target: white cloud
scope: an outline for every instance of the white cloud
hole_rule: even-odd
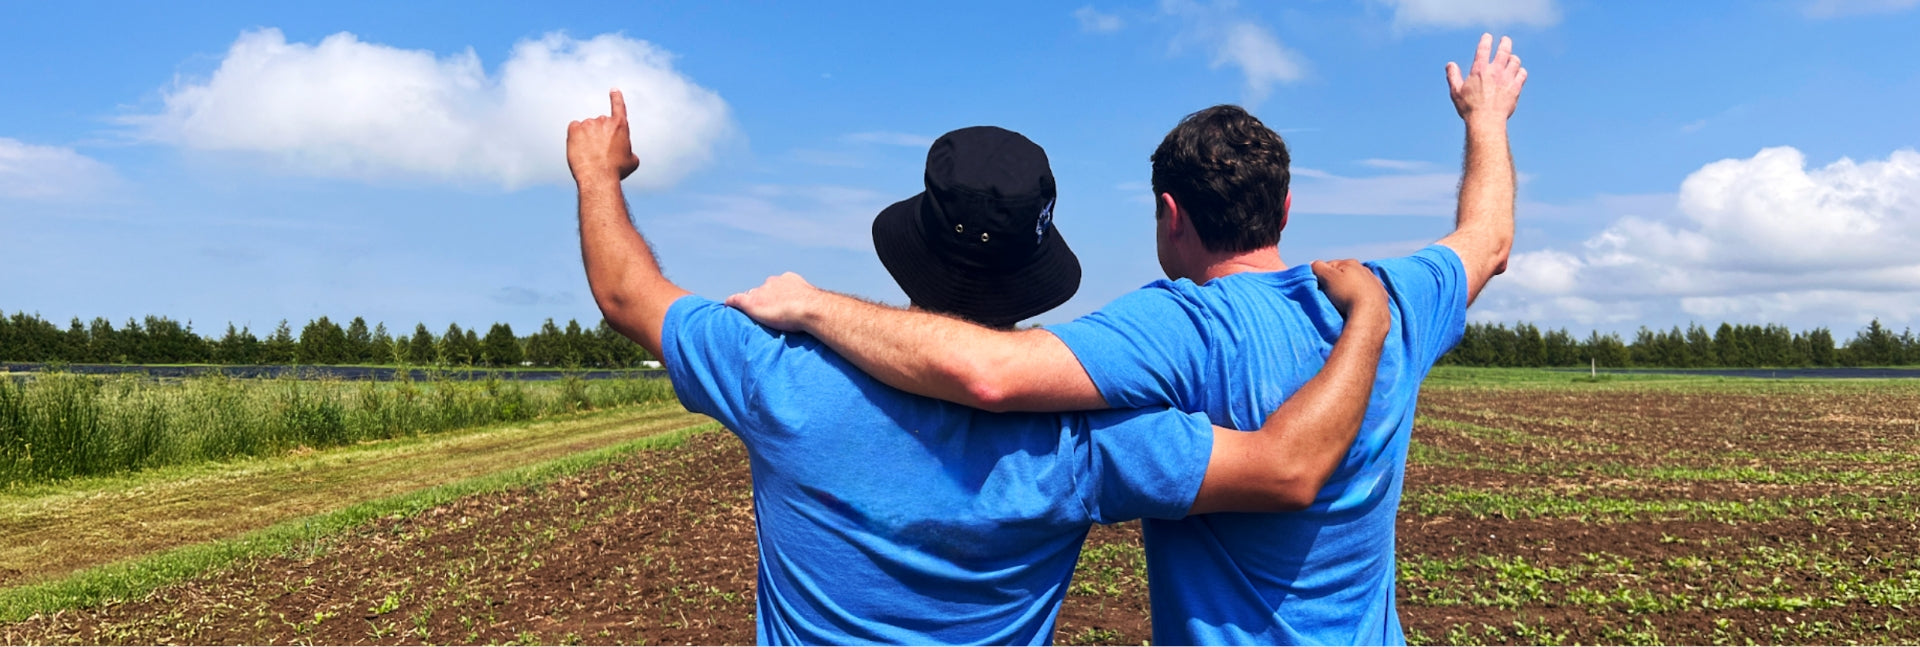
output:
[[[1851,15],[1894,13],[1911,9],[1920,5],[1920,0],[1808,0],[1803,6],[1803,11],[1808,17],[1823,18]]]
[[[1225,66],[1237,67],[1244,74],[1248,103],[1257,103],[1267,96],[1275,84],[1297,81],[1305,77],[1306,63],[1302,56],[1284,46],[1264,25],[1240,16],[1233,2],[1220,2],[1204,5],[1188,0],[1162,0],[1161,12],[1181,21],[1181,27],[1172,44],[1176,53],[1188,47],[1200,47],[1211,56],[1210,66],[1215,69]]]
[[[796,246],[872,252],[871,222],[881,209],[907,195],[887,196],[873,190],[827,185],[797,186],[764,185],[751,188],[743,194],[698,197],[701,206],[676,219],[710,222],[738,230],[770,237]]]
[[[536,183],[566,183],[565,128],[568,121],[607,114],[606,90],[619,87],[627,99],[634,147],[643,164],[629,181],[640,188],[667,187],[712,157],[716,143],[732,131],[728,107],[716,93],[697,85],[673,68],[671,54],[647,42],[607,33],[582,42],[557,33],[517,43],[508,59],[490,76],[472,50],[447,56],[365,42],[344,31],[314,45],[288,42],[277,28],[243,32],[210,78],[179,83],[164,93],[165,111],[126,119],[149,138],[193,149],[265,154],[295,171],[323,176],[371,179],[400,175],[445,181],[492,183],[510,189]]]
[[[1082,31],[1090,33],[1110,33],[1120,30],[1125,25],[1119,16],[1100,12],[1090,5],[1086,5],[1074,11],[1073,15],[1078,22]]]
[[[862,132],[846,135],[846,140],[851,142],[889,145],[924,149],[930,147],[936,138],[916,134],[892,132]]]
[[[1364,166],[1386,170],[1407,172],[1425,170],[1433,167],[1433,164],[1422,161],[1400,160],[1369,158],[1357,162]]]
[[[113,183],[115,176],[111,168],[105,164],[66,148],[26,144],[17,140],[0,137],[0,197],[42,200],[83,197]]]
[[[1572,297],[1607,306],[1599,312],[1634,312],[1666,309],[1708,318],[1763,321],[1800,320],[1822,325],[1862,322],[1874,316],[1902,322],[1920,315],[1920,223],[1920,153],[1908,148],[1861,164],[1845,158],[1820,168],[1808,169],[1803,155],[1793,147],[1766,148],[1750,158],[1721,160],[1704,166],[1683,181],[1674,213],[1665,217],[1626,214],[1576,249],[1542,249],[1514,255],[1496,310],[1514,311]]]
[[[1514,26],[1548,27],[1559,23],[1562,14],[1554,0],[1380,0],[1393,8],[1393,24],[1396,29],[1439,28],[1495,28]]]
[[[1293,212],[1307,214],[1453,216],[1457,205],[1457,190],[1459,175],[1455,173],[1420,173],[1357,177],[1340,176],[1314,169],[1297,167],[1292,170],[1291,191],[1293,195]]]

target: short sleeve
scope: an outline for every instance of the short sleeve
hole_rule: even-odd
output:
[[[1377,269],[1411,339],[1415,357],[1429,367],[1459,341],[1464,332],[1467,297],[1467,283],[1465,269],[1457,253],[1445,246],[1436,244],[1428,246],[1409,256],[1369,262]]]
[[[1176,292],[1177,284],[1161,281],[1120,297],[1100,310],[1067,323],[1050,326],[1046,329],[1064,342],[1075,355],[1111,408],[1166,406],[1184,410],[1204,410],[1196,380],[1206,374],[1208,355],[1206,313]]]
[[[780,343],[776,335],[736,310],[709,299],[688,295],[677,300],[669,307],[662,329],[662,360],[677,397],[687,410],[710,416],[736,432],[752,427],[753,413],[749,407],[752,391],[750,359],[767,345]]]
[[[1085,475],[1087,508],[1097,523],[1114,523],[1141,518],[1176,519],[1185,517],[1195,501],[1211,457],[1214,428],[1204,414],[1187,414],[1160,407],[1137,409],[1114,410],[1081,414],[1089,430],[1091,455]]]

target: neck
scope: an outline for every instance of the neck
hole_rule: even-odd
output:
[[[1199,274],[1190,278],[1203,284],[1217,278],[1244,272],[1277,272],[1287,268],[1276,246],[1241,252],[1218,254],[1206,258]]]

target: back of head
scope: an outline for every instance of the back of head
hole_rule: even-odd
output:
[[[1190,220],[1206,248],[1214,252],[1244,252],[1278,245],[1285,222],[1285,204],[1290,182],[1290,156],[1280,136],[1242,108],[1232,105],[1219,105],[1187,115],[1164,139],[1152,155],[1152,183],[1155,194],[1171,194]]]

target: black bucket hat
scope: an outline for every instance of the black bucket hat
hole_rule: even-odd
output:
[[[1052,223],[1057,190],[1044,150],[1020,134],[996,127],[978,126],[953,131],[937,139],[929,150],[924,179],[925,191],[882,210],[872,223],[873,240],[880,260],[914,304],[925,309],[957,315],[990,326],[1005,327],[1052,309],[1072,297],[1079,285],[1082,271],[1076,257]]]

